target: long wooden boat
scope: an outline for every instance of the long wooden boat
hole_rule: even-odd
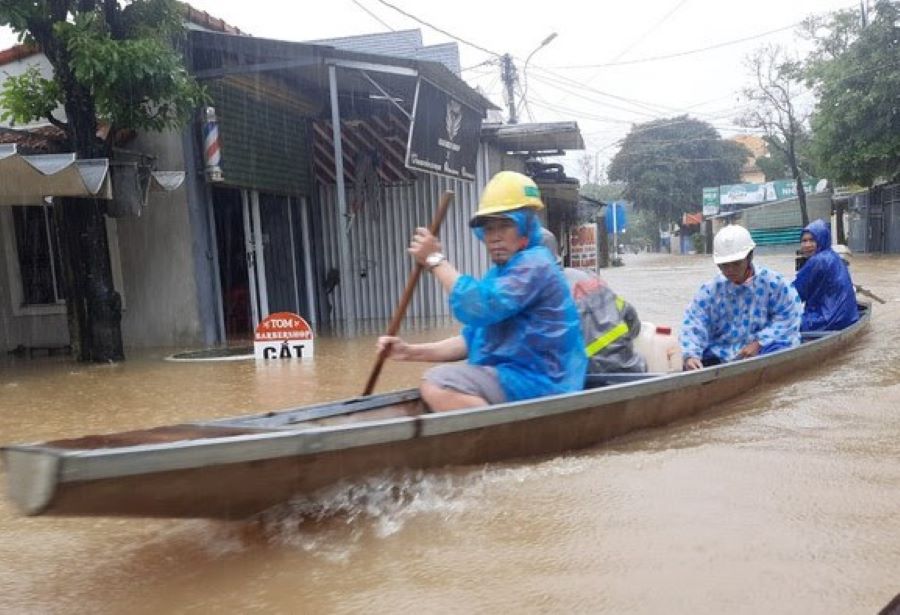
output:
[[[249,416],[27,445],[7,446],[2,450],[10,497],[25,514],[229,518],[244,518],[300,494],[388,468],[425,468],[473,464],[582,448],[640,429],[659,426],[696,414],[706,408],[836,356],[868,327],[871,311],[866,304],[857,323],[841,332],[811,335],[797,348],[691,372],[662,374],[596,376],[585,391],[493,406],[443,413],[426,413],[415,389]]]

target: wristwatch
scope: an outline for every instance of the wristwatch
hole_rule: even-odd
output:
[[[429,271],[433,269],[439,265],[446,260],[446,256],[440,252],[434,252],[426,257],[426,265]]]

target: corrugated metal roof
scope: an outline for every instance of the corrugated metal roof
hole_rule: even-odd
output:
[[[427,46],[423,44],[422,35],[419,29],[405,30],[305,41],[310,44],[325,45],[347,51],[415,59],[442,63],[456,75],[460,74],[459,46],[454,42]]]
[[[217,71],[226,61],[228,71],[256,74],[258,70],[297,82],[315,84],[321,92],[327,92],[327,78],[326,63],[330,60],[412,69],[462,102],[482,112],[498,107],[462,80],[443,64],[424,60],[351,51],[326,46],[198,31],[189,33],[194,50],[192,70],[196,72]],[[347,70],[339,75],[341,90],[379,95],[379,91],[356,72]],[[415,83],[409,76],[379,73],[378,81],[389,86],[398,81],[396,88],[386,86],[390,93],[407,89],[399,81]],[[273,67],[272,62],[288,61],[292,66]]]
[[[439,45],[426,46],[419,49],[414,56],[417,59],[441,63],[451,70],[454,74],[459,75],[461,71],[458,45],[455,43],[448,43]]]
[[[483,135],[494,140],[501,149],[510,152],[528,152],[574,150],[584,149],[584,142],[576,121],[569,122],[532,123],[484,126],[482,131]]]
[[[304,42],[312,44],[329,46],[344,50],[383,55],[391,55],[403,57],[414,57],[418,50],[423,47],[421,31],[416,29],[367,34],[314,40]]]

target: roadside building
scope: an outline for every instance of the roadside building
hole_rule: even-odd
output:
[[[525,171],[530,155],[584,146],[575,123],[519,127],[527,141],[513,145],[503,127],[482,127],[482,119],[496,106],[458,77],[458,54],[444,46],[422,49],[420,34],[401,33],[409,42],[404,53],[388,46],[389,55],[370,53],[364,44],[349,50],[339,39],[311,44],[252,38],[206,14],[188,9],[186,65],[212,96],[211,109],[198,110],[197,119],[181,132],[136,134],[110,165],[183,173],[184,184],[175,190],[143,193],[143,198],[117,199],[106,224],[115,281],[124,303],[122,330],[126,347],[207,346],[246,340],[261,317],[279,311],[299,312],[319,329],[360,332],[390,316],[412,266],[404,248],[414,227],[428,225],[442,191],[454,190],[455,202],[442,231],[448,255],[461,270],[481,274],[488,260],[467,226],[482,187],[495,172],[506,169]],[[53,273],[56,252],[49,189],[46,185],[0,209],[0,349],[67,344],[64,296]],[[449,316],[444,292],[426,275],[407,313],[412,319]],[[53,145],[49,136],[31,149],[25,145],[48,127],[30,126],[0,132],[0,138],[17,143],[18,153],[49,154]],[[9,75],[30,65],[50,70],[38,50],[17,48],[14,53],[0,52],[0,64]],[[104,173],[96,194],[109,197],[123,182]],[[141,185],[174,188],[178,182],[169,175],[158,173]],[[566,201],[556,198],[554,178],[546,178],[551,217]],[[86,161],[72,161],[80,174]]]

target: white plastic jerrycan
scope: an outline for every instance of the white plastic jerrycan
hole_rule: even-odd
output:
[[[669,326],[658,326],[646,321],[642,321],[640,334],[634,341],[635,350],[646,360],[648,372],[655,373],[682,371],[682,358],[677,336]]]

